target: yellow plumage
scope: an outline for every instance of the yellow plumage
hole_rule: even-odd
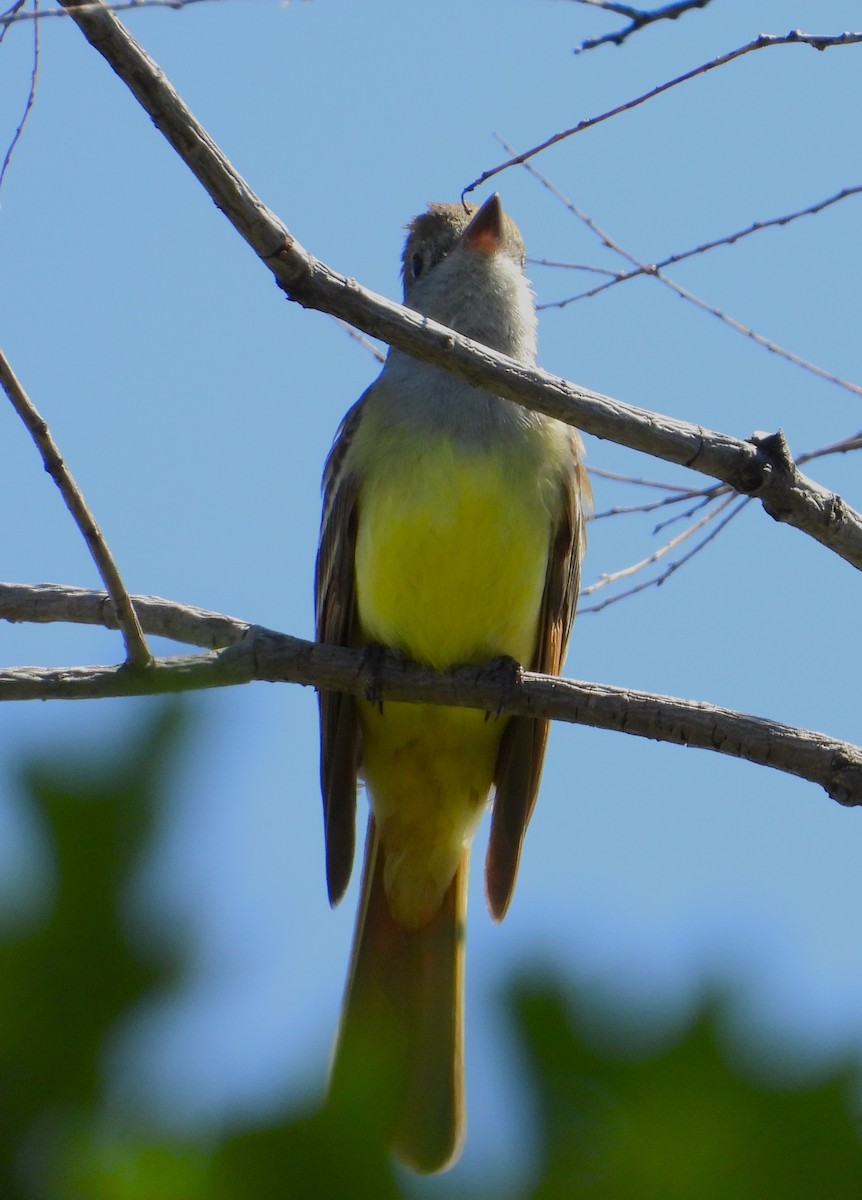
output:
[[[327,463],[316,586],[318,639],[345,645],[377,644],[438,669],[507,656],[532,669],[559,672],[574,612],[583,539],[582,474],[577,433],[554,420],[516,407],[393,350],[379,378],[345,417]],[[547,722],[445,707],[365,700],[321,692],[321,768],[330,899],[335,904],[347,886],[353,859],[357,774],[365,780],[371,810],[354,944],[332,1077],[333,1094],[369,1067],[388,1087],[384,1124],[395,1152],[420,1171],[440,1170],[454,1160],[463,1138],[463,957],[470,842],[491,794],[494,807],[486,864],[486,894],[493,917],[501,919],[510,901],[545,750]],[[402,260],[406,304],[524,362],[535,361],[535,319],[520,235],[494,196],[471,219],[460,205],[435,205],[413,222]]]
[[[356,594],[361,641],[387,645],[440,670],[461,663],[482,663],[501,654],[529,663],[534,651],[547,564],[550,522],[537,475],[523,487],[523,464],[510,455],[458,448],[441,436],[410,456],[377,452],[374,472],[366,472],[359,499],[362,515],[356,542]],[[384,883],[395,917],[414,928],[435,912],[487,802],[504,724],[477,711],[388,703],[382,709],[366,702],[359,709],[364,738],[364,775],[386,853]]]
[[[414,659],[442,669],[454,663],[481,662],[505,653],[524,663],[532,658],[546,570],[551,520],[536,478],[527,489],[520,485],[524,464],[506,453],[463,452],[443,437],[405,461],[403,455],[375,462],[374,475],[367,476],[361,492],[362,519],[356,539],[356,581],[359,618],[363,639],[405,650]]]

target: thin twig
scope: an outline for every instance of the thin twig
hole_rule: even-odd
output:
[[[256,680],[293,683],[358,695],[367,694],[372,669],[377,693],[386,700],[436,704],[565,721],[718,752],[795,775],[822,786],[835,800],[846,805],[862,804],[862,748],[822,734],[698,702],[525,672],[515,688],[508,688],[502,706],[498,673],[478,671],[474,665],[441,675],[387,654],[370,666],[364,651],[313,643],[252,625],[238,625],[232,619],[204,613],[207,634],[224,621],[232,644],[217,652],[156,659],[148,672],[135,673],[107,667],[49,668],[20,667],[0,671],[0,700],[71,699],[163,693],[240,684]],[[148,603],[159,611],[158,628],[194,623],[185,609],[173,621],[164,616],[171,602],[150,597],[135,597],[144,624],[149,630]],[[89,593],[91,613],[107,602],[104,593]],[[0,586],[0,617],[9,617]],[[12,619],[20,619],[20,603],[12,609]],[[75,588],[76,601],[86,598]]]
[[[593,521],[624,515],[648,514],[661,508],[680,503],[689,498],[686,493],[679,493],[663,498],[634,505],[618,505],[592,514],[590,518]]]
[[[591,465],[587,468],[590,476],[647,488],[664,490],[674,494],[666,498],[637,505],[621,506],[591,514],[591,521],[610,516],[654,511],[658,508],[678,503],[688,499],[702,497],[713,498],[727,490],[727,485],[715,484],[700,488],[687,488],[675,483],[647,479],[617,472]],[[800,453],[795,459],[796,466],[801,466],[811,461],[827,456],[847,453],[862,449],[862,430],[855,434],[815,450]]]
[[[26,0],[15,0],[10,6],[0,17],[0,42],[1,44],[8,30],[9,26],[14,20],[18,19],[18,15],[26,4]],[[27,16],[33,15],[28,13]]]
[[[862,386],[842,378],[810,361],[781,346],[733,318],[728,314],[698,297],[685,288],[661,273],[655,271],[655,277],[682,298],[688,301],[777,356],[828,382],[832,383],[858,396],[862,396]]]
[[[755,222],[746,228],[705,243],[684,252],[674,253],[655,263],[641,266],[626,272],[604,271],[612,278],[585,291],[545,306],[562,308],[577,301],[591,298],[612,287],[643,275],[649,275],[668,267],[721,246],[732,245],[746,237],[772,227],[784,226],[804,216],[817,214],[835,203],[854,195],[862,194],[862,184],[845,188],[828,198],[784,216]],[[570,267],[570,269],[591,270],[598,272],[598,268],[576,267],[572,264],[558,263],[546,260],[532,259],[538,265],[553,267]]]
[[[688,11],[705,8],[711,0],[677,0],[658,9],[643,12],[625,4],[616,3],[611,0],[577,0],[579,3],[595,7],[627,17],[631,23],[623,29],[586,40],[575,49],[575,54],[589,50],[604,44],[622,45],[629,36],[656,21],[664,19],[675,20]]]
[[[737,505],[694,547],[678,559],[673,561],[660,575],[636,585],[629,589],[591,605],[578,608],[580,614],[597,613],[610,606],[652,587],[659,587],[675,572],[709,544],[745,506],[749,501],[750,497],[742,497]]]
[[[33,53],[32,66],[28,94],[23,113],[7,149],[0,171],[0,189],[1,189],[14,151],[26,125],[35,100],[39,72],[40,46],[39,24],[36,20],[33,27]],[[34,0],[34,14],[39,12],[39,0]],[[0,42],[5,34],[7,28],[3,28],[0,32]]]
[[[333,319],[338,326],[354,340],[372,355],[378,362],[383,363],[386,357],[384,352],[370,340],[354,328],[347,322],[340,318],[334,317]]]
[[[622,482],[653,488],[664,488],[673,494],[660,499],[633,505],[621,505],[591,514],[592,521],[615,516],[645,514],[692,499],[697,501],[688,510],[675,514],[656,525],[652,532],[656,535],[677,521],[690,519],[698,509],[729,492],[728,485],[718,484],[700,489],[684,489],[674,484],[646,480],[591,467],[591,473]],[[862,449],[862,431],[854,435],[818,449],[800,454],[795,460],[798,465],[829,455],[842,454]],[[691,558],[691,553],[673,564],[670,570],[658,577],[633,587],[605,602],[583,609],[584,612],[598,612],[619,600],[626,599],[652,586],[658,586],[676,569]],[[696,549],[699,549],[713,539],[735,514],[735,511],[715,529]],[[594,584],[580,593],[584,595],[595,590],[598,585]],[[721,509],[717,508],[712,515],[716,515]],[[647,565],[649,559],[638,565]],[[613,578],[621,577],[625,570]]]
[[[593,514],[591,519],[595,520],[622,515],[648,514],[664,508],[680,504],[697,496],[699,507],[701,500],[705,498],[707,502],[721,492],[729,490],[725,485],[715,485],[711,488],[697,489],[674,489],[670,495],[654,500],[634,505],[620,505]],[[653,529],[653,534],[674,520],[685,519],[686,514],[679,514]]]
[[[45,8],[39,9],[38,4],[32,11],[24,8],[25,0],[14,4],[7,14],[0,18],[0,40],[7,29],[13,24],[23,21],[33,21],[37,25],[47,17],[65,17],[69,15],[64,8]],[[203,0],[116,0],[118,2],[105,5],[111,12],[120,12],[148,8],[163,8],[179,10],[197,3],[203,2]],[[94,9],[101,6],[94,3],[91,7]]]
[[[530,265],[535,265],[544,267],[586,272],[610,277],[611,282],[619,281],[623,276],[618,272],[605,268],[584,264],[579,264],[528,256],[526,262]]]
[[[692,499],[697,501],[689,509],[675,514],[656,525],[652,532],[656,535],[677,521],[690,519],[698,509],[729,492],[728,485],[718,484],[700,489],[684,489],[672,484],[649,481],[593,468],[591,473],[624,482],[669,490],[672,494],[663,498],[635,505],[617,506],[592,514],[592,521],[622,515],[646,514]],[[854,435],[818,449],[800,454],[795,460],[798,465],[829,455],[842,454],[862,449],[862,431]],[[615,596],[612,600],[581,610],[585,612],[598,612],[612,603],[625,599],[652,586],[658,586],[676,569],[691,558],[691,553],[673,564],[670,570],[658,577]],[[735,516],[735,511],[715,529],[695,550],[708,543]],[[652,561],[648,558],[636,567],[617,573],[614,579]],[[602,584],[593,584],[580,594],[585,595],[597,589]],[[711,516],[717,515],[721,510],[720,505]]]
[[[659,271],[657,267],[642,263],[616,241],[587,214],[583,211],[532,164],[524,162],[524,169],[538,181],[578,219],[598,237],[604,246],[618,254],[637,268],[637,272],[654,278],[683,298],[769,351],[803,369],[858,396],[862,396],[862,386],[842,378],[780,346],[719,309],[698,297]],[[564,302],[552,302],[537,306],[541,310],[564,306]],[[495,134],[496,139],[508,150],[508,145],[500,135]]]
[[[590,514],[590,520],[597,520],[613,516],[652,512],[664,507],[681,503],[689,499],[707,496],[713,496],[725,489],[725,485],[717,484],[702,488],[694,488],[665,481],[656,481],[591,466],[587,470],[591,476],[651,489],[666,491],[672,494],[660,499],[643,502],[633,505],[621,505]]]
[[[722,485],[718,485],[715,489],[704,490],[703,494],[687,510],[673,514],[655,525],[652,531],[653,536],[658,535],[671,525],[681,521],[691,519],[696,513],[721,495],[732,494],[730,489]]]
[[[582,589],[581,596],[589,596],[607,586],[629,577],[654,564],[709,523],[725,508],[733,501],[735,495],[732,493],[720,502],[713,511],[707,514],[645,558],[635,563],[614,572],[602,574],[597,581]]]
[[[802,453],[795,459],[798,465],[826,456],[837,454],[842,454],[852,451],[862,449],[862,430],[847,438],[816,450]]]
[[[138,620],[116,564],[104,538],[78,487],[66,466],[45,422],[22,388],[4,354],[0,349],[0,384],[37,446],[47,472],[51,475],[86,542],[101,577],[115,605],[125,646],[128,663],[138,669],[150,664],[151,657]]]
[[[700,489],[687,489],[679,485],[665,481],[657,481],[629,475],[598,467],[591,464],[588,468],[590,475],[600,477],[611,481],[622,482],[634,485],[671,491],[687,492],[695,495]]]
[[[615,0],[575,0],[580,3],[615,13],[615,14],[634,19],[639,15],[639,10],[634,9],[631,5],[620,3]]]
[[[510,167],[521,164],[559,142],[607,120],[629,111],[679,85],[724,65],[750,52],[775,46],[798,44],[808,45],[820,51],[836,46],[862,43],[862,32],[846,32],[836,35],[824,35],[806,34],[799,30],[794,30],[786,35],[762,34],[752,41],[688,71],[673,79],[665,82],[646,93],[593,117],[583,119],[573,127],[557,133],[530,149],[514,156],[507,161],[485,171],[462,191],[462,198],[493,177]]]

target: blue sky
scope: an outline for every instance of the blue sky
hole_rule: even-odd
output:
[[[0,197],[0,325],[5,353],[49,425],[111,543],[129,587],[309,636],[321,466],[341,415],[377,373],[373,359],[326,317],[291,306],[108,68],[67,20],[44,20],[38,99]],[[494,986],[517,964],[546,960],[596,987],[599,1007],[629,998],[639,1009],[683,1012],[706,980],[721,977],[740,989],[740,1026],[780,1047],[862,1045],[860,818],[806,783],[721,757],[575,727],[556,728],[513,906],[502,928],[491,926],[474,870],[468,961],[468,1145],[459,1172],[504,1168],[524,1144]],[[855,2],[727,0],[576,58],[571,47],[620,21],[563,0],[441,0],[436,4],[246,1],[129,14],[127,23],[253,188],[315,255],[377,291],[395,297],[403,223],[432,199],[447,199],[504,156],[493,133],[522,149],[766,32],[836,32],[859,25]],[[202,1120],[311,1091],[323,1081],[348,952],[356,885],[335,914],[325,903],[314,694],[297,688],[261,685],[193,699],[194,737],[177,777],[171,817],[145,875],[163,918],[196,933],[198,975],[184,994],[147,1009],[116,1041],[114,1079],[157,1108]],[[536,159],[537,168],[631,253],[648,261],[806,206],[860,181],[848,131],[862,99],[858,46],[819,53],[802,46],[762,50],[562,144]],[[848,565],[752,506],[669,583],[576,622],[567,674],[712,702],[859,741],[859,579]],[[797,453],[858,431],[862,400],[761,349],[647,278],[541,317],[541,365],[603,393],[742,437],[782,426]],[[678,282],[789,350],[859,382],[859,196],[817,215],[693,259],[669,272]],[[0,404],[1,574],[6,580],[100,586],[83,544],[13,413]],[[79,744],[113,747],[144,717],[151,701],[6,706],[0,716],[5,822],[0,871],[10,881],[24,873],[34,839],[16,808],[13,765],[22,749]],[[532,255],[609,267],[619,261],[522,169],[494,180]],[[113,663],[122,653],[117,635],[82,628],[0,626],[3,663]],[[647,517],[593,524],[584,580],[624,567],[660,546]],[[17,26],[0,49],[0,143],[9,142],[27,92],[31,29]],[[589,462],[611,470],[675,481],[686,473],[588,438]],[[810,473],[860,507],[858,460],[851,455],[815,462]],[[531,267],[540,302],[579,291],[583,276]],[[597,508],[635,501],[632,487],[597,481]]]

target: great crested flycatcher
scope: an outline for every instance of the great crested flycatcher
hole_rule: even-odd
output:
[[[316,573],[316,622],[319,641],[345,646],[381,645],[438,670],[508,655],[530,670],[559,674],[573,620],[584,544],[584,509],[589,497],[579,433],[563,423],[491,394],[393,348],[378,378],[349,411],[340,426],[323,475],[324,504]],[[455,1160],[463,1137],[463,960],[470,842],[493,788],[493,813],[485,872],[487,902],[493,919],[502,919],[511,899],[526,827],[536,798],[549,723],[518,716],[498,719],[476,710],[359,699],[335,692],[320,693],[322,783],[329,897],[336,904],[347,888],[354,853],[357,774],[364,778],[370,805],[361,897],[333,1071],[333,1092],[371,1044],[377,1068],[394,1082],[387,1128],[395,1154],[420,1171],[438,1171]],[[458,204],[434,204],[410,224],[402,261],[404,305],[518,360],[536,361],[536,315],[521,235],[495,194],[475,213]]]

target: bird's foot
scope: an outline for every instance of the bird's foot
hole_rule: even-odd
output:
[[[365,698],[378,709],[379,713],[383,713],[382,680],[383,667],[389,652],[385,646],[379,643],[368,643],[363,647],[361,673],[368,675],[365,690]]]
[[[495,710],[486,712],[486,720],[493,716],[498,720],[506,707],[518,697],[523,677],[523,668],[517,660],[507,655],[500,655],[480,665],[476,674],[476,681],[499,687],[499,701]]]

